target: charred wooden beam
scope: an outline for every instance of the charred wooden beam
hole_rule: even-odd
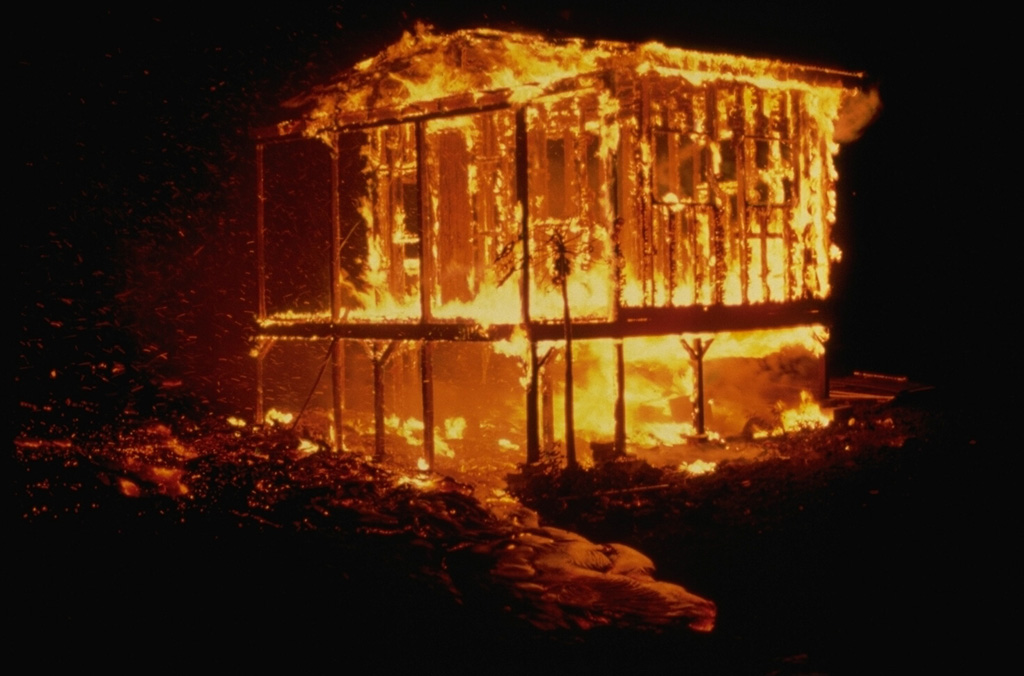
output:
[[[412,104],[388,106],[337,113],[333,127],[337,130],[362,129],[379,126],[467,115],[516,107],[512,99],[516,92],[506,88],[480,92],[462,92],[427,101],[418,101]],[[608,70],[571,76],[547,85],[537,93],[536,97],[572,93],[594,89],[610,76]],[[273,139],[279,133],[276,127],[266,127],[251,131],[255,139]],[[289,128],[286,124],[283,129]]]
[[[666,308],[639,308],[623,307],[620,311],[620,326],[615,327],[615,334],[622,337],[668,335],[683,333],[697,333],[781,328],[814,324],[830,324],[830,312],[827,304],[821,300],[811,299],[786,303],[770,303],[742,306],[697,306]],[[593,335],[592,324],[578,321],[573,332],[579,338],[612,337],[617,335]]]
[[[384,383],[383,360],[374,357],[372,361],[373,377],[373,392],[375,432],[375,449],[374,458],[379,461],[385,457],[385,426],[383,410],[384,406]]]
[[[799,203],[802,186],[804,168],[802,115],[800,113],[804,108],[802,92],[794,92],[793,99],[792,130],[791,134],[792,144],[791,148],[792,176],[793,180],[791,204],[786,219],[787,226],[786,231],[790,231],[794,222],[792,217],[795,205]],[[804,282],[803,263],[801,259],[792,258],[796,252],[794,238],[791,237],[787,244],[787,263],[794,268],[793,281],[793,288],[802,292],[804,288]]]
[[[433,231],[429,224],[430,194],[428,187],[429,178],[426,159],[427,147],[423,121],[417,121],[415,128],[416,169],[417,175],[416,194],[419,207],[415,226],[419,233],[419,296],[421,321],[429,321],[431,310],[431,292],[436,281],[430,253],[434,246]]]
[[[625,368],[623,343],[618,339],[615,344],[616,372],[616,397],[614,409],[615,428],[614,433],[615,452],[617,456],[624,455],[626,450],[625,415]]]
[[[332,415],[332,420],[334,427],[334,435],[331,448],[332,451],[344,450],[342,435],[345,381],[344,374],[345,367],[344,356],[344,343],[340,340],[335,340],[332,345],[331,351]]]
[[[554,409],[553,380],[550,371],[545,368],[541,377],[541,419],[543,448],[549,450],[553,447],[554,441]],[[551,353],[549,351],[544,360],[546,362]]]
[[[516,194],[518,202],[521,208],[520,241],[522,252],[520,279],[520,294],[521,318],[524,325],[528,327],[528,337],[531,316],[530,311],[530,296],[529,197],[528,126],[525,107],[516,110],[515,121],[515,148]],[[529,374],[526,395],[527,464],[540,462],[540,444],[538,410],[538,361],[536,341],[530,336]]]
[[[306,121],[301,119],[285,120],[272,126],[254,128],[250,130],[250,137],[261,145],[284,142],[304,138],[303,132],[306,130]]]
[[[375,451],[374,456],[376,460],[382,460],[386,454],[385,439],[385,424],[384,415],[385,391],[384,368],[399,343],[395,341],[388,342],[384,344],[380,341],[373,341],[363,346],[371,360],[373,372],[373,392],[375,435]]]
[[[254,419],[257,424],[262,424],[264,417],[265,395],[265,360],[268,353],[275,343],[276,339],[272,337],[262,337],[257,340],[256,359],[256,399],[254,413]]]
[[[341,237],[340,176],[338,141],[338,135],[333,133],[331,148],[331,239],[330,243],[331,257],[331,318],[334,323],[341,321],[342,292]],[[332,343],[331,352],[332,420],[335,432],[330,449],[335,452],[343,448],[342,432],[344,401],[344,346],[342,341],[336,337]]]
[[[425,460],[429,469],[433,470],[435,457],[434,428],[434,402],[433,379],[433,347],[431,341],[422,341],[420,349],[421,388],[424,430],[423,440]]]
[[[565,426],[567,467],[574,470],[578,465],[575,442],[574,397],[573,348],[573,324],[571,320],[567,288],[567,272],[560,273],[560,283],[563,302],[563,339],[565,347],[564,406],[564,418]]]
[[[378,108],[372,111],[364,110],[350,112],[337,115],[334,127],[339,130],[361,130],[404,123],[447,118],[510,108],[508,89],[501,92],[479,93],[470,97],[458,96],[402,107],[395,106]]]
[[[620,307],[618,320],[597,321],[577,320],[571,325],[574,339],[599,339],[769,329],[830,323],[831,317],[827,304],[818,299],[786,303],[771,303],[743,306],[697,306],[652,308]],[[298,321],[281,321],[270,325],[259,326],[256,330],[257,337],[323,339],[340,338],[370,340],[447,341],[493,341],[509,339],[521,324],[499,324],[483,326],[470,322],[391,322],[341,323]],[[525,325],[533,341],[564,341],[564,324],[560,321],[543,322],[533,321]]]
[[[705,403],[703,370],[704,358],[714,339],[710,339],[705,343],[702,338],[697,337],[691,346],[685,339],[681,341],[683,346],[694,361],[696,366],[696,393],[694,423],[698,437],[702,438],[706,436],[705,419]]]
[[[495,325],[483,327],[473,323],[405,323],[395,322],[353,323],[305,322],[277,322],[271,326],[262,326],[257,329],[258,336],[271,336],[281,338],[327,339],[335,337],[364,340],[459,341],[485,341],[504,340],[511,337],[516,325]]]
[[[636,181],[639,187],[636,205],[640,238],[639,246],[640,254],[640,267],[639,272],[645,303],[652,304],[656,302],[655,291],[655,275],[654,264],[655,246],[653,234],[653,206],[654,180],[652,169],[644,159],[644,144],[651,144],[653,140],[651,128],[651,105],[650,78],[641,80],[638,125],[641,142],[637,144],[634,164],[637,175]]]
[[[539,367],[536,341],[531,340],[529,350],[529,378],[526,395],[527,455],[527,463],[532,464],[540,461],[540,422],[538,408],[539,395],[538,390],[540,381],[538,372]],[[543,404],[547,405],[546,398]]]

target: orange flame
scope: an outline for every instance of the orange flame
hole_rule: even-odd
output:
[[[510,338],[492,344],[493,354],[509,358],[519,382],[492,388],[492,398],[521,397],[531,380],[529,333],[561,321],[568,305],[573,323],[619,326],[633,316],[679,308],[754,308],[828,298],[830,267],[843,253],[831,241],[837,175],[832,157],[878,109],[877,95],[855,90],[857,74],[729,55],[700,53],[661,45],[546,38],[482,29],[436,35],[422,25],[391,47],[291,105],[308,107],[303,133],[355,154],[366,186],[351,191],[344,259],[360,267],[358,280],[345,280],[343,324],[455,324],[466,328],[497,327]],[[827,330],[819,325],[689,335],[683,320],[676,335],[580,340],[573,347],[576,435],[585,441],[606,442],[618,432],[610,404],[623,392],[627,443],[640,448],[681,444],[698,433],[693,423],[699,410],[709,438],[809,427],[827,419],[808,394],[820,378]],[[532,346],[544,357],[540,374],[547,441],[556,442],[563,423],[565,346],[553,341]],[[467,431],[465,418],[448,417],[434,433],[436,452],[451,457]],[[270,336],[282,325],[330,323],[326,312],[275,311],[261,322]],[[391,415],[386,424],[413,445],[423,445],[423,422]],[[697,358],[683,346],[699,338],[711,348]],[[698,402],[696,359],[702,367],[704,398]],[[504,438],[499,448],[519,446]]]

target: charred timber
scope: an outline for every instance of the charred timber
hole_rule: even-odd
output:
[[[620,308],[618,320],[598,321],[574,320],[572,327],[575,339],[602,339],[768,329],[830,323],[830,314],[826,302],[815,300],[797,302],[740,306],[729,306],[665,308]],[[307,321],[290,321],[257,328],[259,337],[323,339],[329,338],[434,341],[493,341],[509,339],[520,325],[516,324],[498,324],[483,326],[473,323],[435,322],[395,322],[338,323]],[[525,325],[530,339],[540,341],[560,341],[564,339],[564,322],[553,320],[549,322],[532,321]]]

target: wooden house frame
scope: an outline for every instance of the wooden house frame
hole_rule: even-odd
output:
[[[378,451],[383,451],[383,371],[397,344],[416,346],[426,461],[434,461],[433,351],[439,343],[523,341],[526,460],[536,461],[547,437],[541,378],[542,346],[567,340],[608,340],[614,347],[617,390],[609,406],[617,449],[626,446],[624,341],[642,336],[678,336],[680,354],[695,364],[694,431],[704,435],[703,356],[719,333],[808,327],[822,346],[827,335],[829,280],[837,142],[833,127],[862,80],[860,74],[645,44],[561,40],[490,30],[468,30],[445,35],[413,34],[307,95],[289,102],[292,118],[255,132],[258,177],[257,418],[264,416],[264,362],[274,346],[296,338],[328,345],[335,446],[343,447],[340,431],[345,414],[346,343],[362,344],[372,364]],[[313,270],[297,274],[295,243],[318,252]],[[564,280],[577,293],[564,309],[557,261],[557,243],[563,243]]]

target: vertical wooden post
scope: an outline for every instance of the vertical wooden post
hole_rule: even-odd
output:
[[[551,449],[554,443],[553,396],[553,385],[551,375],[546,367],[543,372],[543,376],[540,376],[541,400],[541,410],[542,444],[544,449]]]
[[[256,363],[256,399],[254,413],[254,424],[261,424],[264,418],[264,400],[265,396],[264,387],[264,361],[262,357],[258,355]]]
[[[656,280],[655,249],[657,245],[654,241],[653,230],[653,203],[654,186],[653,167],[650,162],[643,162],[643,145],[653,143],[653,138],[650,109],[651,105],[650,85],[647,79],[642,79],[640,85],[640,114],[639,125],[641,142],[637,149],[638,156],[636,163],[638,178],[638,224],[641,236],[640,274],[643,292],[643,305],[648,306],[656,306]]]
[[[385,434],[384,411],[384,361],[379,353],[377,344],[375,343],[372,350],[373,384],[375,435],[375,449],[374,458],[379,461],[385,457]]]
[[[363,343],[371,359],[373,370],[373,391],[375,434],[375,452],[374,456],[376,460],[383,460],[386,451],[385,444],[384,395],[385,387],[384,368],[399,343],[395,341],[389,341],[385,347],[381,341],[371,341],[368,346]]]
[[[414,224],[418,230],[420,242],[419,253],[419,297],[421,313],[421,322],[429,321],[431,317],[431,294],[436,281],[436,272],[432,255],[434,244],[434,235],[432,224],[428,169],[426,160],[427,146],[425,135],[425,122],[420,120],[415,123],[416,164],[417,178],[418,223]]]
[[[538,407],[538,389],[540,385],[538,356],[536,341],[530,340],[530,347],[529,382],[527,388],[526,404],[527,444],[527,463],[530,464],[539,462],[541,445],[539,430],[540,425]],[[548,412],[552,404],[550,397],[550,389],[545,381],[545,387],[542,394],[544,413],[544,446],[549,447],[551,438],[553,434],[553,428],[549,429],[549,417]]]
[[[565,353],[565,388],[564,397],[566,448],[567,467],[571,469],[578,467],[575,439],[574,406],[573,342],[572,337],[572,327],[567,289],[567,274],[562,274],[560,279],[563,304],[563,314]]]
[[[823,353],[821,359],[819,390],[820,400],[824,401],[828,399],[830,395],[830,376],[828,364],[828,356],[827,345],[830,335],[827,328],[823,330],[814,332],[814,337],[823,346]]]
[[[433,345],[429,340],[422,340],[420,347],[420,361],[424,434],[423,439],[425,460],[428,465],[428,469],[433,470],[435,457],[434,422],[433,375],[432,357]]]
[[[614,410],[615,424],[615,449],[616,455],[623,455],[625,451],[625,399],[624,354],[623,338],[619,338],[615,340],[616,362],[616,398]],[[613,311],[613,318],[616,324],[619,320],[622,298],[623,276],[624,263],[621,240],[624,221],[623,217],[617,217],[613,224],[614,270],[614,281],[615,285]]]
[[[614,409],[615,427],[615,454],[619,456],[624,455],[626,446],[625,433],[625,399],[624,354],[623,340],[620,338],[615,341],[616,371],[616,397]]]
[[[530,343],[529,374],[526,396],[527,454],[526,461],[529,465],[540,461],[540,447],[538,409],[538,362],[536,341],[533,339],[531,327],[530,294],[529,196],[528,132],[525,107],[516,110],[515,129],[516,193],[521,213],[520,236],[522,251],[522,265],[520,281],[521,319],[526,331]]]
[[[706,436],[704,407],[705,401],[704,390],[703,361],[706,353],[714,339],[709,339],[706,344],[699,336],[692,346],[682,339],[682,345],[694,360],[696,364],[696,405],[694,415],[694,422],[698,437],[702,438]]]
[[[674,304],[673,301],[675,285],[677,276],[677,268],[676,235],[675,231],[677,223],[675,211],[672,207],[662,207],[662,213],[667,212],[667,225],[665,234],[666,238],[665,246],[668,258],[667,265],[668,268],[666,276],[666,292],[665,305],[671,308]]]
[[[331,321],[336,324],[341,321],[342,312],[341,307],[342,281],[341,254],[340,175],[338,133],[331,135],[331,212],[332,216],[331,239]],[[342,433],[344,398],[344,342],[339,339],[334,341],[331,350],[332,416],[334,431],[331,450],[336,452],[344,448]]]
[[[613,221],[612,237],[614,261],[614,294],[612,311],[613,313],[613,321],[617,322],[619,319],[623,297],[623,283],[625,260],[623,249],[622,235],[622,231],[625,221],[620,215]]]
[[[793,182],[791,196],[786,212],[786,225],[785,232],[790,233],[791,239],[786,245],[787,256],[792,256],[796,249],[796,233],[792,229],[798,221],[794,217],[795,206],[800,204],[801,192],[805,189],[803,184],[804,158],[804,144],[802,140],[802,126],[803,96],[798,92],[794,92],[790,100],[791,104],[788,118],[791,125],[787,131],[791,140],[790,149]],[[794,274],[793,285],[794,290],[791,298],[796,298],[805,294],[805,283],[804,264],[801,256],[794,259],[788,258],[790,265],[798,268],[799,274]]]
[[[256,405],[254,415],[254,423],[259,425],[263,423],[265,414],[264,410],[265,406],[265,359],[270,350],[276,342],[276,338],[261,338],[257,344],[256,360],[257,378]]]
[[[703,357],[704,353],[701,339],[697,338],[695,342],[696,346],[697,358],[697,398],[698,404],[696,414],[696,425],[698,435],[702,437],[706,435],[704,405],[705,401],[704,394],[703,361]]]
[[[728,125],[732,127],[736,170],[736,213],[734,217],[739,223],[739,235],[735,240],[738,246],[742,299],[743,304],[749,303],[750,265],[748,246],[748,239],[750,232],[750,225],[747,206],[748,173],[755,173],[754,158],[746,157],[745,115],[738,120],[732,119]],[[758,219],[761,230],[761,262],[762,268],[758,277],[762,285],[761,294],[762,302],[769,300],[766,283],[764,237],[766,233],[767,224],[760,219],[760,212],[755,210],[754,218]],[[740,85],[738,95],[743,106],[745,88]],[[768,136],[764,131],[752,130],[756,136]],[[755,112],[754,119],[758,117]]]
[[[420,262],[419,288],[420,298],[420,322],[427,323],[431,318],[431,292],[435,282],[434,262],[431,254],[434,244],[430,213],[430,192],[428,184],[429,176],[426,159],[427,150],[424,121],[420,120],[415,123],[416,143],[417,187],[420,246],[419,252]],[[435,456],[432,345],[429,339],[425,339],[421,342],[420,351],[421,398],[424,425],[423,440],[425,459],[430,469],[433,469]]]
[[[335,452],[344,450],[342,430],[343,418],[345,380],[344,376],[345,364],[345,343],[341,338],[333,342],[331,356],[332,406],[332,417],[334,429],[334,436],[332,440],[331,450]]]

